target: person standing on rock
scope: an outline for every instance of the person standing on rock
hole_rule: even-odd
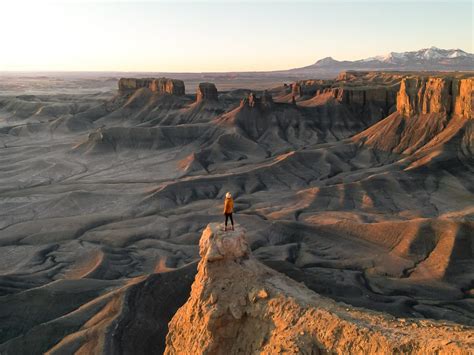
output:
[[[225,223],[225,227],[224,231],[228,231],[227,230],[228,219],[230,218],[231,224],[231,229],[234,230],[234,223],[232,213],[233,215],[233,210],[234,204],[232,196],[229,191],[228,193],[227,191],[225,198],[224,207]]]

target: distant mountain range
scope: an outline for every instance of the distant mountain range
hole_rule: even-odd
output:
[[[115,91],[117,79],[121,77],[133,76],[137,78],[156,77],[164,76],[186,81],[186,87],[195,88],[197,84],[204,81],[215,83],[220,90],[229,90],[240,88],[261,89],[279,85],[283,82],[290,82],[303,79],[328,79],[335,78],[340,72],[348,70],[371,71],[469,71],[474,73],[474,54],[466,52],[460,49],[441,49],[433,47],[416,51],[400,52],[391,52],[387,54],[353,61],[344,60],[340,61],[330,57],[323,58],[308,66],[297,68],[273,71],[212,72],[122,72],[118,71],[108,72],[0,72],[0,79],[5,78],[9,80],[0,80],[0,93],[10,93],[25,89],[25,85],[21,83],[22,77],[28,78],[33,77],[48,80],[52,77],[68,78],[78,80],[92,79],[87,82],[85,89],[95,90],[97,86],[100,90],[113,88]],[[46,86],[38,84],[33,90],[43,90],[41,87],[51,89],[51,80]],[[18,82],[16,88],[12,85],[14,76]],[[73,83],[70,87],[77,91],[77,84]],[[96,81],[97,78],[106,78],[107,81]],[[29,88],[33,89],[30,82],[28,82]],[[63,85],[62,81],[57,85]]]
[[[287,71],[300,74],[318,74],[321,76],[332,76],[344,70],[392,70],[409,71],[413,70],[420,71],[474,71],[474,54],[466,52],[460,49],[443,49],[432,47],[416,51],[402,52],[391,52],[387,54],[353,61],[342,61],[336,60],[331,57],[327,57],[319,60],[313,64],[305,67],[292,69]]]

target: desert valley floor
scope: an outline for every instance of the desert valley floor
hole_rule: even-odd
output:
[[[333,80],[306,80],[269,87],[268,91],[241,89],[221,91],[209,82],[187,88],[179,79],[122,79],[117,90],[61,90],[28,94],[3,93],[0,104],[0,353],[47,352],[62,343],[63,349],[77,349],[84,328],[99,333],[113,326],[114,334],[103,340],[123,353],[142,353],[163,348],[169,320],[186,300],[197,268],[199,236],[208,223],[222,221],[223,197],[228,190],[235,196],[235,221],[246,230],[253,254],[268,266],[291,277],[317,293],[351,305],[380,311],[399,317],[430,318],[474,326],[474,122],[472,114],[472,74],[455,73],[345,72]]]

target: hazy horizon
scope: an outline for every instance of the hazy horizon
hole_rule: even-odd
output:
[[[242,2],[176,2],[158,1],[138,2],[88,1],[81,3],[73,1],[38,2],[24,2],[4,4],[6,17],[0,23],[0,30],[6,34],[3,47],[8,49],[0,58],[0,72],[173,72],[178,73],[268,71],[289,69],[309,65],[322,58],[330,56],[338,60],[355,60],[392,52],[412,51],[433,46],[445,49],[459,48],[472,53],[472,3],[463,1],[428,3],[424,1],[384,2],[362,1],[274,2],[270,1]]]

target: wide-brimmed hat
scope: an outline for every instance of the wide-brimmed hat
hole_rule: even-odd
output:
[[[231,198],[232,196],[230,192],[227,192],[225,197],[227,198]]]

